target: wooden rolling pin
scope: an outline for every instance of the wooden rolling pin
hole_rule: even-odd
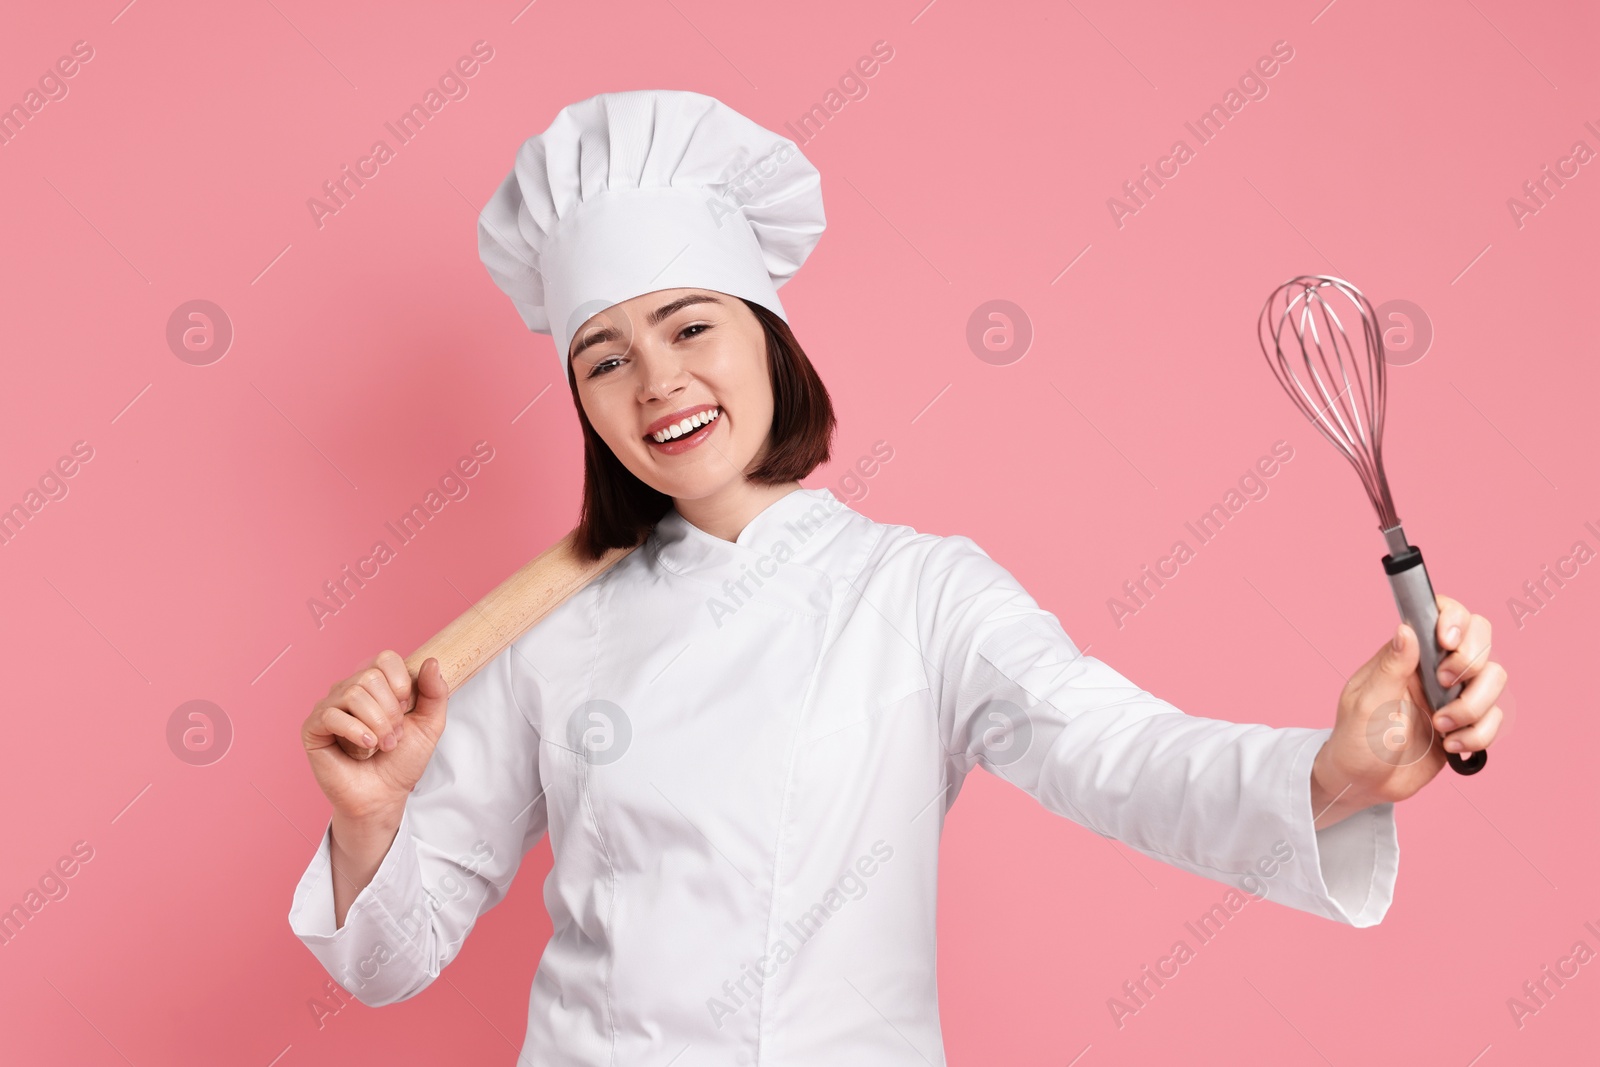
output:
[[[441,676],[452,694],[546,615],[637,548],[611,548],[596,561],[583,560],[575,550],[575,529],[515,572],[404,660],[414,682],[427,658],[438,658]],[[341,738],[338,743],[348,755],[366,760],[379,750],[366,750]]]

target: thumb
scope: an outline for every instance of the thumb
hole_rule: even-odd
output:
[[[1408,624],[1401,623],[1397,628],[1394,638],[1384,649],[1379,658],[1379,671],[1385,675],[1403,682],[1416,672],[1419,661],[1420,649],[1414,632]]]
[[[442,672],[437,658],[431,657],[423,662],[416,680],[416,701],[414,709],[406,717],[416,719],[431,726],[436,719],[442,727],[448,703],[449,689],[442,676]]]

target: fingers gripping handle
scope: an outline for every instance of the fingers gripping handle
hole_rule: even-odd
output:
[[[1419,549],[1410,545],[1405,552],[1382,557],[1402,620],[1412,628],[1419,641],[1419,674],[1431,711],[1437,711],[1459,695],[1461,683],[1445,688],[1437,680],[1438,668],[1445,654],[1437,644],[1437,601]],[[1449,753],[1447,758],[1453,770],[1462,775],[1476,774],[1487,762],[1487,750],[1480,750],[1469,755]]]

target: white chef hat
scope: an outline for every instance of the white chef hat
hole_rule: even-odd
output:
[[[642,90],[600,94],[562,108],[547,129],[520,146],[512,169],[478,217],[479,253],[494,282],[509,295],[529,330],[552,334],[564,374],[571,338],[584,321],[605,308],[651,291],[686,287],[703,288],[747,299],[788,320],[776,292],[801,266],[825,229],[819,174],[791,141],[766,129],[711,97],[691,91]]]

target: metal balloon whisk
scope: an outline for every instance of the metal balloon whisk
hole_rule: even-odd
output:
[[[1269,296],[1257,325],[1261,347],[1280,384],[1302,412],[1355,468],[1379,519],[1389,551],[1382,559],[1401,617],[1416,633],[1420,646],[1419,675],[1433,711],[1459,696],[1460,682],[1446,689],[1437,680],[1438,666],[1445,654],[1436,644],[1437,603],[1419,548],[1408,543],[1394,505],[1383,464],[1382,441],[1386,395],[1386,362],[1381,327],[1370,301],[1350,283],[1336,277],[1300,275],[1284,283]],[[1487,751],[1447,754],[1451,767],[1460,774],[1474,774],[1487,763]],[[1350,337],[1359,323],[1358,340]]]

